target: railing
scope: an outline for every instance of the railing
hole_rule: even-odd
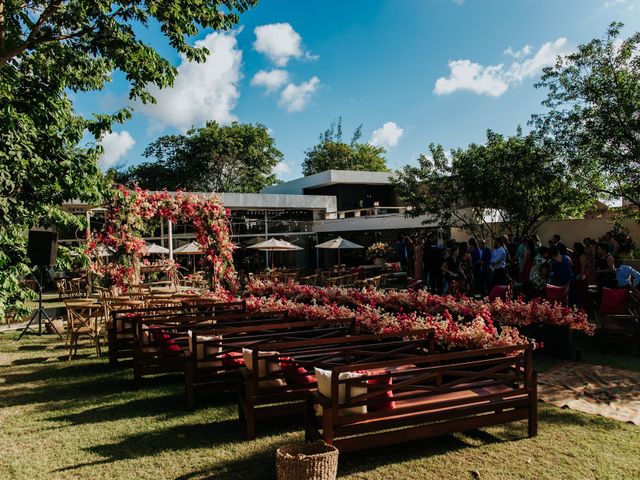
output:
[[[373,207],[362,208],[326,213],[325,216],[325,220],[352,218],[386,215],[397,214],[404,214],[411,208],[404,206],[377,206]]]

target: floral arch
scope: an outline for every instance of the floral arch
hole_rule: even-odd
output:
[[[150,192],[135,185],[133,189],[128,189],[122,185],[117,185],[105,206],[105,222],[101,229],[93,233],[89,239],[86,252],[92,260],[92,272],[98,276],[107,280],[109,284],[126,290],[128,285],[140,283],[140,266],[145,244],[143,236],[159,227],[161,222],[168,220],[175,224],[179,222],[193,224],[196,241],[203,247],[204,253],[203,269],[212,289],[217,290],[223,287],[234,292],[237,287],[237,278],[233,263],[233,252],[234,246],[230,238],[229,212],[218,197],[189,194],[179,191],[172,195],[168,191]],[[108,263],[99,261],[96,250],[101,244],[114,250],[113,261]]]

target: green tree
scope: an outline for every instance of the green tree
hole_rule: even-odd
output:
[[[305,152],[305,158],[302,165],[303,175],[307,176],[330,169],[368,171],[388,171],[384,154],[386,153],[385,149],[367,144],[360,143],[362,124],[357,128],[350,143],[343,142],[342,135],[342,118],[340,117],[337,122],[333,122],[329,128],[320,135],[318,144]]]
[[[19,285],[20,279],[30,273],[30,267],[25,258],[25,231],[34,226],[77,225],[80,220],[59,208],[63,201],[73,199],[96,203],[108,185],[96,165],[102,151],[96,140],[111,129],[112,122],[127,120],[131,113],[130,107],[108,114],[94,114],[90,119],[77,114],[67,93],[100,90],[111,78],[112,70],[122,71],[130,83],[129,98],[148,102],[154,100],[145,88],[150,84],[162,87],[172,85],[177,69],[137,35],[141,28],[159,28],[167,38],[171,46],[192,60],[203,61],[208,54],[207,49],[190,46],[187,39],[205,28],[228,29],[237,23],[239,15],[258,0],[174,0],[115,2],[80,0],[37,0],[26,2],[11,0],[0,2],[0,150],[0,320],[9,308],[23,311],[27,293]],[[86,146],[79,145],[87,131],[96,141]]]
[[[398,194],[412,208],[408,214],[415,217],[425,215],[427,222],[435,222],[442,226],[460,228],[476,238],[496,236],[504,230],[522,237],[534,233],[544,221],[555,218],[561,218],[579,214],[588,208],[592,199],[581,187],[581,179],[572,173],[567,165],[553,155],[533,132],[524,136],[519,128],[516,136],[506,137],[488,130],[486,144],[471,144],[465,149],[452,150],[449,158],[441,145],[430,145],[431,156],[421,155],[417,167],[405,166],[394,179]],[[494,222],[501,222],[500,228]]]
[[[586,179],[589,190],[596,196],[617,199],[622,198],[634,206],[636,216],[640,205],[640,33],[636,33],[625,39],[620,39],[621,23],[611,23],[604,39],[595,39],[584,45],[580,45],[575,53],[559,58],[554,66],[547,67],[537,86],[548,90],[548,96],[542,104],[550,109],[547,113],[534,116],[532,121],[570,165]]]
[[[145,157],[156,159],[130,168],[117,178],[124,183],[137,182],[141,187],[156,190],[166,189],[171,190],[230,192],[258,192],[263,188],[277,183],[274,167],[282,160],[282,153],[275,148],[275,142],[264,125],[242,124],[235,122],[227,126],[222,126],[214,121],[207,123],[205,127],[189,130],[186,135],[174,135],[162,136],[147,147],[144,153]]]

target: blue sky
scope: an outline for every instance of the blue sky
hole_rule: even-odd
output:
[[[142,153],[146,146],[160,135],[185,131],[190,125],[201,126],[208,119],[262,123],[272,130],[277,146],[284,153],[284,163],[278,166],[279,177],[285,180],[299,176],[305,149],[311,147],[333,119],[342,116],[344,133],[348,140],[356,127],[363,123],[363,140],[387,147],[388,164],[392,169],[414,161],[434,141],[448,149],[482,141],[488,128],[511,135],[518,124],[525,126],[532,113],[541,111],[540,102],[545,93],[533,88],[543,66],[577,45],[603,35],[613,19],[625,22],[625,36],[640,26],[640,0],[270,0],[262,0],[257,7],[242,16],[239,27],[232,32],[220,34],[204,32],[196,38],[214,51],[206,64],[189,64],[168,47],[162,35],[154,29],[141,32],[144,38],[175,64],[181,73],[174,88],[156,92],[158,106],[136,107],[132,120],[114,127],[114,133],[104,140],[105,154],[102,165],[135,164],[143,160]],[[81,113],[109,112],[128,104],[126,80],[115,71],[112,82],[101,92],[75,96],[77,108]]]

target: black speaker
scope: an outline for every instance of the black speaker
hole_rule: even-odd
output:
[[[57,242],[58,234],[55,232],[29,230],[28,245],[28,257],[31,263],[35,266],[51,266],[55,265],[57,256]]]

